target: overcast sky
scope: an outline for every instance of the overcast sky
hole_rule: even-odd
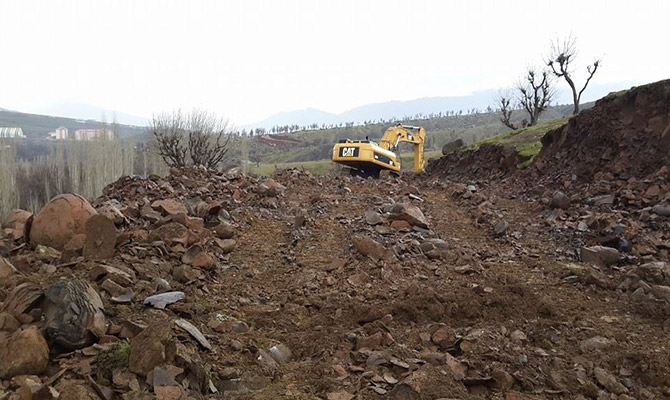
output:
[[[577,38],[579,71],[596,57],[604,61],[594,80],[603,83],[630,81],[645,83],[670,77],[670,53],[667,48],[670,1],[648,1],[438,1],[426,0],[280,1],[186,1],[116,1],[0,0],[0,107],[30,112],[44,105],[65,100],[75,100],[146,117],[160,111],[198,107],[213,111],[237,124],[255,122],[277,112],[311,107],[338,113],[362,104],[424,97],[465,95],[474,91],[510,86],[528,65],[540,64],[553,38],[571,35]]]

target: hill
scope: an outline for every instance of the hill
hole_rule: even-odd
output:
[[[44,105],[26,111],[43,115],[49,115],[66,117],[75,119],[92,120],[99,120],[103,118],[110,124],[114,119],[120,124],[135,126],[146,126],[150,123],[148,118],[130,114],[119,111],[105,109],[101,107],[80,101],[66,100],[62,100],[57,102]]]
[[[53,131],[58,127],[63,126],[71,132],[78,129],[95,128],[99,128],[103,126],[102,122],[95,120],[84,120],[62,117],[58,117],[34,114],[5,110],[0,110],[0,126],[11,127],[20,127],[28,138],[43,138],[47,137],[48,133]],[[145,135],[145,127],[118,124],[114,124],[114,129],[116,129],[121,137],[131,136],[142,137]],[[112,126],[108,122],[107,126]]]

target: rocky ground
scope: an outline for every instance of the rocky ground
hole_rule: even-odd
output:
[[[477,153],[460,152],[432,164],[427,175],[375,180],[346,177],[316,177],[299,170],[286,170],[268,179],[225,174],[201,169],[173,170],[168,177],[122,177],[91,203],[73,194],[56,197],[37,215],[17,210],[4,218],[0,257],[0,399],[158,398],[325,399],[536,399],[545,398],[652,399],[670,396],[670,367],[667,337],[670,326],[670,186],[667,163],[670,138],[670,82],[664,81],[607,99],[544,137],[544,149],[529,168],[518,171],[504,150],[483,148]]]

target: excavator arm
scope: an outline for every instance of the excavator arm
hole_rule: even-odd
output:
[[[380,147],[393,152],[397,154],[397,148],[399,143],[402,142],[412,143],[414,146],[414,172],[424,172],[424,144],[426,135],[425,128],[398,124],[398,125],[388,128],[385,132],[380,141]]]

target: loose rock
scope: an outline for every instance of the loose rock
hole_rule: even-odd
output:
[[[85,258],[89,260],[103,260],[113,258],[116,242],[117,234],[114,222],[105,216],[97,214],[88,218],[85,225],[85,240],[82,253]]]
[[[25,210],[17,209],[10,211],[2,222],[2,234],[9,239],[17,241],[21,239],[26,239],[28,242],[27,233],[29,232],[33,219],[33,213]]]
[[[616,394],[620,394],[627,393],[628,389],[622,384],[611,374],[602,368],[596,367],[594,370],[594,374],[598,383],[604,387],[609,391]]]
[[[0,378],[4,379],[8,379],[18,375],[38,375],[44,372],[47,367],[49,359],[49,350],[48,345],[36,326],[30,326],[25,329],[17,331],[5,338],[0,335]]]
[[[423,213],[418,207],[411,204],[405,203],[397,203],[392,206],[390,218],[393,220],[404,220],[413,226],[417,226],[423,228],[428,229],[429,225],[427,220]]]
[[[553,195],[550,203],[550,207],[556,209],[560,209],[567,210],[570,206],[570,198],[564,193],[560,191],[556,191]]]
[[[0,257],[0,279],[4,279],[17,272],[16,268],[6,259],[2,257]]]
[[[147,297],[144,301],[144,305],[150,305],[156,308],[160,309],[164,309],[167,305],[175,303],[181,300],[185,299],[185,293],[178,291],[174,291],[172,292],[168,292]]]
[[[385,247],[380,243],[368,237],[360,236],[353,236],[352,241],[354,246],[362,255],[371,257],[372,259],[377,260],[386,259],[387,255],[387,251]]]
[[[616,249],[608,247],[602,246],[593,246],[589,247],[583,247],[580,253],[582,261],[586,263],[598,266],[608,266],[614,264],[618,262],[620,257],[620,252]]]
[[[88,218],[97,213],[85,198],[75,194],[63,194],[55,197],[49,201],[35,217],[30,230],[30,242],[35,246],[40,244],[61,250],[74,235],[84,233],[85,223]]]
[[[154,201],[151,205],[153,209],[158,211],[165,215],[187,214],[187,209],[185,205],[173,199],[166,199]]]
[[[212,350],[212,346],[209,342],[199,330],[193,325],[189,322],[183,319],[175,319],[175,324],[186,331],[194,337],[199,344],[203,347],[208,350]]]
[[[381,215],[377,212],[372,210],[369,210],[365,212],[365,219],[367,224],[372,226],[377,225],[382,223]]]
[[[130,340],[129,371],[145,376],[157,366],[165,362],[171,362],[174,358],[176,351],[176,346],[169,324],[155,324],[148,327]]]
[[[67,349],[79,349],[90,345],[98,338],[102,337],[107,332],[107,321],[105,316],[103,303],[98,294],[92,286],[85,282],[77,279],[58,281],[45,292],[45,301],[43,306],[45,319],[45,329],[47,337],[57,344]]]

